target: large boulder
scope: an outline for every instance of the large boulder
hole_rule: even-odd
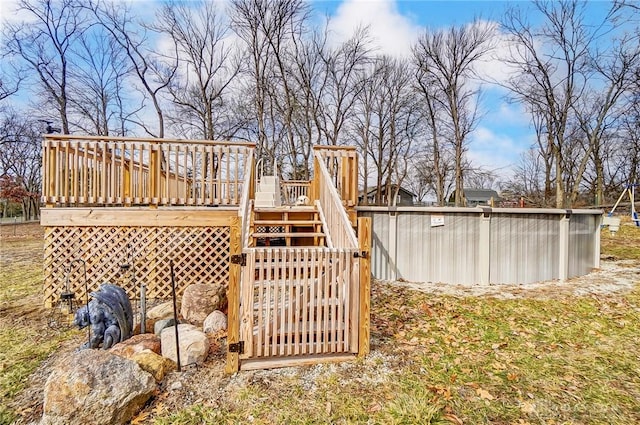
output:
[[[190,323],[199,326],[201,326],[208,315],[213,311],[222,309],[226,304],[226,287],[221,284],[193,284],[186,287],[183,294],[181,306],[181,316]]]
[[[180,365],[201,364],[206,360],[209,350],[209,341],[205,333],[194,326],[189,324],[178,324],[178,333],[180,352]],[[175,326],[164,329],[161,333],[162,349],[162,356],[172,360],[177,363],[177,359],[175,337]]]
[[[82,350],[70,354],[64,357],[56,364],[45,385],[42,425],[104,424],[104,425],[128,423],[145,404],[153,394],[156,388],[156,382],[152,376],[140,368],[136,362],[102,350]]]
[[[159,336],[161,333],[163,329],[173,326],[175,326],[176,322],[173,318],[170,318],[166,319],[162,319],[155,322],[154,327],[154,334]]]
[[[216,310],[208,315],[204,321],[203,326],[203,331],[208,334],[215,334],[221,331],[225,331],[227,328],[227,317],[222,311]]]
[[[158,305],[150,309],[146,313],[146,317],[154,321],[165,319],[173,317],[173,301],[169,301]],[[178,311],[179,311],[181,305],[177,305]]]
[[[161,354],[161,342],[159,337],[153,334],[138,334],[116,345],[110,349],[111,353],[130,359],[136,353],[146,350],[150,350],[158,354]]]
[[[152,375],[157,382],[161,382],[165,375],[176,368],[176,363],[171,360],[160,355],[150,350],[144,350],[134,354],[131,359],[135,361],[141,368]]]

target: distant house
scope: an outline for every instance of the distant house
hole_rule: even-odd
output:
[[[368,205],[381,205],[386,206],[390,204],[393,205],[393,202],[389,203],[388,200],[385,185],[382,189],[381,203],[376,203],[376,195],[378,187],[376,186],[367,189],[367,193],[366,196]],[[413,193],[400,186],[396,199],[395,206],[410,206],[414,205],[414,198],[417,196]],[[362,190],[359,195],[359,205],[364,203],[365,194]],[[396,191],[397,185],[393,184],[390,187],[390,193],[392,197]]]
[[[482,205],[491,205],[500,201],[500,197],[496,191],[491,189],[484,189],[464,188],[464,195],[466,206],[471,207]],[[454,202],[455,198],[455,190],[450,197],[450,202]]]

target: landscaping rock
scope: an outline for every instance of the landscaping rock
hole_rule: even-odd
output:
[[[176,363],[171,360],[160,355],[150,350],[144,350],[134,354],[132,358],[143,370],[151,374],[157,382],[160,382],[168,372],[176,369]]]
[[[155,322],[154,327],[154,331],[155,335],[160,335],[162,330],[169,327],[174,326],[175,326],[175,321],[172,317],[167,319],[162,319]]]
[[[203,331],[208,334],[212,333],[216,333],[227,329],[227,317],[222,311],[216,310],[207,316],[204,322],[203,327]]]
[[[42,425],[103,424],[107,425],[128,423],[150,398],[157,387],[153,376],[140,368],[136,362],[102,350],[82,350],[70,354],[62,358],[54,368],[45,385]]]
[[[174,317],[173,316],[173,301],[169,301],[158,305],[148,310],[146,314],[147,318],[155,321]],[[177,306],[178,312],[180,309],[179,302]]]
[[[191,364],[201,364],[205,361],[209,351],[209,341],[205,333],[201,331],[194,326],[189,324],[179,324],[178,327],[181,365],[185,366]],[[177,362],[176,346],[175,341],[175,326],[164,329],[161,334],[162,348],[162,356]]]
[[[219,284],[193,284],[186,287],[182,298],[181,309],[181,316],[190,323],[199,326],[201,326],[208,315],[213,311],[222,309],[226,304],[226,289],[225,285]]]
[[[159,337],[153,334],[138,334],[140,335],[135,335],[127,340],[117,344],[111,348],[110,352],[117,355],[130,359],[136,353],[146,350],[150,350],[158,354],[161,354],[161,342]]]

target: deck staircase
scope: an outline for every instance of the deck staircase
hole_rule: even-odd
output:
[[[368,248],[361,250],[347,210],[348,201],[340,198],[352,180],[357,182],[357,162],[350,152],[327,150],[315,152],[314,179],[308,182],[288,182],[282,191],[275,164],[273,176],[263,174],[260,160],[254,168],[253,190],[245,190],[239,210],[239,224],[240,246],[232,251],[232,263],[243,267],[237,272],[238,286],[230,284],[230,324],[227,372],[240,370],[349,359],[356,355],[365,355],[368,347],[368,290],[361,290],[364,280],[360,279],[361,258],[366,258]]]
[[[281,192],[279,179],[277,175],[273,176],[262,176],[257,186],[255,194],[255,199],[254,203],[256,207],[264,208],[281,206]]]
[[[251,234],[250,246],[284,246],[289,247],[293,246],[320,247],[326,246],[326,224],[323,224],[323,215],[319,205],[309,206],[257,207],[253,211],[251,222]]]

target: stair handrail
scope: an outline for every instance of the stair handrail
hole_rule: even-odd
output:
[[[328,230],[329,227],[323,210],[319,200],[316,200],[315,203],[318,213],[320,219],[323,227],[324,230],[325,228],[325,238],[326,244],[328,248],[334,248],[333,242],[331,238],[331,235]]]
[[[249,153],[247,154],[244,175],[245,180],[243,186],[240,204],[238,210],[238,216],[241,217],[241,224],[242,228],[241,235],[241,242],[244,247],[248,246],[249,231],[251,212],[251,198],[250,194],[252,187],[252,175],[254,155],[254,149],[250,149]]]
[[[255,168],[254,183],[256,188],[257,188],[260,180],[264,172],[263,158],[259,158],[256,162],[255,164]]]
[[[331,177],[328,171],[320,153],[316,150],[315,154],[318,179],[318,199],[327,219],[328,229],[327,229],[336,248],[349,248],[358,249],[358,242],[355,233],[336,188],[332,182]]]

